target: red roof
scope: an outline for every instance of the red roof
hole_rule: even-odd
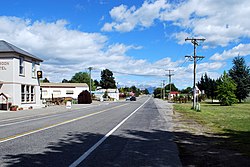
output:
[[[176,91],[171,91],[170,94],[180,94],[180,92]]]

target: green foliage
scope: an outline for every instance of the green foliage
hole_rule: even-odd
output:
[[[165,90],[170,90],[170,85],[171,85],[171,91],[178,91],[178,88],[173,84],[168,84],[168,85],[165,86]]]
[[[50,81],[46,78],[42,80],[39,81],[42,83],[50,83]]]
[[[220,134],[223,136],[229,136],[226,138],[222,137],[224,141],[226,139],[227,142],[222,142],[217,144],[222,144],[227,148],[231,148],[239,150],[239,151],[250,155],[250,120],[250,103],[242,103],[236,104],[232,106],[220,106],[216,104],[201,103],[202,112],[195,112],[190,109],[190,104],[179,104],[175,103],[174,106],[174,111],[182,113],[186,120],[194,120],[199,123],[203,125],[204,129],[208,129],[207,133]]]
[[[89,85],[90,83],[90,77],[88,73],[86,72],[77,72],[79,73],[75,73],[75,74],[71,79],[69,82],[72,83],[85,83]],[[95,88],[92,78],[91,81],[91,87],[93,91]],[[68,80],[64,80],[62,81],[66,81]]]
[[[197,85],[198,87],[201,91],[204,90],[207,97],[207,98],[211,98],[212,100],[217,97],[217,81],[208,77],[207,73],[205,73],[205,74],[201,76],[201,80],[199,81]]]
[[[192,88],[191,87],[187,87],[186,89],[181,90],[181,93],[185,94],[189,94],[192,93]]]
[[[241,57],[238,56],[233,59],[233,62],[234,66],[229,70],[229,74],[230,76],[234,81],[237,85],[237,88],[235,93],[237,98],[239,101],[240,102],[248,97],[248,96],[250,92],[250,70],[249,66],[246,65],[245,60]]]
[[[156,88],[153,93],[155,98],[161,98],[161,96],[162,88]]]
[[[77,72],[79,73],[75,73],[75,75],[71,78],[70,82],[73,83],[87,83],[89,86],[90,78],[90,77],[88,73],[84,72]]]
[[[224,72],[224,73],[222,77],[221,78],[221,82],[218,86],[218,98],[220,101],[221,105],[227,106],[232,105],[232,104],[237,102],[236,96],[235,96],[234,92],[236,89],[236,85],[233,80],[229,77],[225,71]]]
[[[113,72],[108,69],[104,69],[106,70],[101,71],[101,77],[100,86],[105,89],[109,89],[109,88],[113,89],[116,88],[116,84],[115,80],[113,76]]]
[[[66,79],[64,79],[63,78],[62,83],[69,83],[70,81]]]
[[[146,89],[142,91],[142,93],[148,95],[149,93],[148,89]]]
[[[105,91],[103,97],[104,98],[108,98],[108,93],[109,92]]]
[[[98,80],[94,80],[94,84],[96,88],[97,87],[101,85],[100,84]]]

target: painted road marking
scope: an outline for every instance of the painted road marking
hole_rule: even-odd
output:
[[[96,112],[80,117],[65,121],[60,123],[54,124],[49,126],[34,130],[26,132],[19,134],[18,134],[4,138],[0,139],[0,143],[6,142],[11,140],[26,136],[32,134],[42,131],[46,130],[59,126],[67,124],[73,122],[86,118],[92,116],[105,112],[112,109],[118,108],[129,104],[124,104],[122,105],[121,105],[110,108]]]
[[[64,112],[58,112],[47,114],[49,113],[44,114],[40,114],[31,116],[25,116],[16,118],[12,118],[3,120],[0,121],[0,123],[4,122],[17,120],[27,118],[35,117],[40,116],[45,116],[43,117],[37,118],[26,120],[21,121],[17,122],[9,123],[0,125],[0,127],[1,127],[17,124],[31,121],[43,119],[51,117],[54,117],[66,114],[70,113],[69,112],[69,111],[71,112],[76,111],[81,109],[85,109],[93,107],[94,106],[89,106],[80,108],[79,107],[71,110],[68,110]]]
[[[75,167],[77,166],[89,156],[95,149],[99,146],[112,134],[125,122],[134,114],[143,106],[148,102],[150,98],[148,98],[144,103],[135,110],[128,116],[117,125],[111,130],[101,139],[88,150],[68,167]]]

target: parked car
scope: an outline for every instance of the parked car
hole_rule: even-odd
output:
[[[136,97],[135,96],[131,96],[130,99],[130,101],[136,101]]]
[[[130,101],[130,98],[132,97],[128,97],[127,96],[126,101]]]

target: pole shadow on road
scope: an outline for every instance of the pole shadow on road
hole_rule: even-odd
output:
[[[175,146],[173,143],[173,132],[160,130],[144,131],[131,130],[125,131],[125,135],[120,136],[112,135],[79,166],[86,166],[90,167],[101,166],[103,167],[108,166],[124,167],[128,166],[131,167],[146,166],[150,167],[171,166],[181,166],[176,162],[176,153],[172,152]],[[59,167],[68,166],[83,154],[83,153],[104,136],[101,134],[83,133],[70,133],[59,141],[51,144],[46,148],[44,152],[35,154],[27,154],[7,155],[3,157],[5,163],[4,166],[20,166],[24,167],[33,166],[47,166],[45,167],[54,166],[61,166]],[[249,165],[249,159],[237,159],[237,155],[231,154],[231,152],[226,152],[222,149],[218,149],[218,143],[225,141],[225,138],[215,137],[211,137],[200,135],[194,135],[187,132],[174,132],[175,140],[178,143],[183,147],[187,148],[194,147],[190,150],[195,152],[182,152],[182,158],[190,158],[192,159],[194,155],[197,156],[196,161],[190,161],[182,166],[192,165],[197,166],[217,166],[223,161],[225,162],[219,166],[226,166],[230,164],[232,167],[236,163],[236,165],[243,166]],[[214,145],[217,148],[205,147],[210,142],[215,142]],[[212,158],[217,157],[217,160]]]

